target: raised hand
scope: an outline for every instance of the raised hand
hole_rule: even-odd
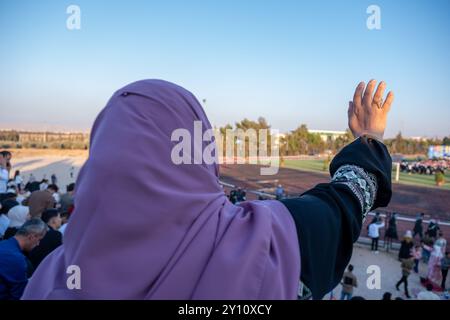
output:
[[[348,118],[349,127],[355,137],[358,137],[365,134],[373,136],[382,141],[386,125],[387,116],[394,98],[394,94],[390,91],[387,95],[386,100],[383,101],[383,97],[386,84],[382,81],[378,86],[375,94],[373,94],[376,84],[376,80],[370,80],[366,87],[364,82],[360,82],[355,91],[353,101],[349,101]]]

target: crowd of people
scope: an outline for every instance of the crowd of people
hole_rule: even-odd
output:
[[[424,289],[415,297],[420,300],[433,299],[441,299],[432,291],[445,291],[448,271],[450,264],[450,252],[446,251],[447,243],[439,226],[439,222],[431,218],[424,233],[423,225],[424,214],[420,213],[417,217],[412,231],[408,230],[401,239],[398,255],[398,259],[400,263],[401,277],[395,286],[398,291],[403,284],[404,290],[404,294],[407,299],[411,298],[408,288],[408,278],[412,272],[418,275],[420,260],[427,265],[427,277],[421,279]],[[397,227],[398,213],[392,213],[383,219],[378,211],[375,215],[367,227],[369,239],[371,237],[371,251],[377,255],[379,252],[379,240],[384,229],[383,247],[388,252],[393,250],[393,246],[394,240],[399,240]],[[352,300],[365,299],[360,296],[353,296],[353,291],[358,285],[357,279],[353,272],[354,266],[350,264],[344,274],[341,282],[342,288],[340,300]],[[240,187],[232,188],[228,196],[231,202],[235,204],[246,200],[246,191]],[[275,190],[274,199],[282,199],[285,195],[282,185],[278,185]],[[392,296],[391,292],[385,292],[383,296],[382,300],[391,300]],[[259,200],[266,200],[268,199],[260,194]],[[402,300],[403,298],[397,296],[396,300]],[[334,299],[333,292],[330,297]]]
[[[365,300],[364,296],[358,295],[353,295],[354,290],[358,285],[357,277],[353,274],[354,266],[350,264],[345,272],[341,283],[342,289],[341,293],[340,300]],[[428,283],[417,295],[417,300],[442,300],[437,294],[433,292],[434,286]],[[411,272],[410,263],[407,261],[403,261],[401,265],[402,267],[402,278],[396,285],[397,288],[401,283],[405,283],[405,288],[407,285],[407,278]],[[382,294],[381,300],[405,300],[401,296],[397,296],[397,297],[393,299],[392,292],[387,291]],[[332,292],[330,299],[334,299]],[[406,294],[406,298],[410,299],[410,296]]]
[[[401,277],[395,286],[398,291],[403,284],[404,290],[404,294],[407,299],[411,298],[408,288],[408,278],[412,272],[418,275],[420,260],[427,265],[427,278],[420,278],[424,288],[423,291],[419,292],[416,298],[420,300],[434,299],[439,300],[439,296],[432,291],[445,291],[448,271],[450,264],[450,252],[446,251],[447,243],[439,226],[439,222],[431,218],[424,233],[423,225],[424,214],[420,213],[417,217],[412,231],[408,230],[401,239],[398,255],[398,259],[400,263]],[[378,211],[375,215],[367,227],[369,239],[371,237],[371,251],[377,255],[379,252],[379,240],[382,233],[381,229],[384,229],[383,247],[388,252],[393,249],[394,240],[399,240],[397,227],[398,213],[392,213],[383,219]],[[353,296],[353,290],[358,286],[357,277],[353,274],[354,266],[350,264],[343,276],[341,283],[342,288],[340,300],[352,300],[365,299],[360,296]],[[235,204],[246,200],[246,191],[240,187],[231,189],[228,197],[233,204]],[[282,185],[278,185],[275,190],[274,199],[282,199],[286,196]],[[382,300],[392,300],[392,293],[386,291],[383,295]],[[258,200],[266,200],[268,199],[260,194]],[[395,300],[404,300],[400,296]],[[333,293],[330,293],[333,300],[334,298]]]
[[[432,175],[439,171],[440,172],[445,173],[450,167],[450,160],[436,160],[428,159],[430,160],[414,161],[402,161],[400,164],[400,171],[411,174],[423,174]]]
[[[233,188],[230,192],[228,196],[229,199],[231,203],[236,204],[240,202],[242,202],[246,200],[246,191],[243,189],[239,187],[237,188]]]
[[[427,289],[417,295],[417,299],[429,299],[438,300],[441,298],[432,291],[440,292],[448,290],[446,283],[447,276],[450,265],[450,252],[447,251],[447,242],[439,226],[439,222],[431,218],[424,233],[423,222],[424,214],[420,213],[416,219],[413,230],[407,230],[401,241],[398,255],[398,259],[400,263],[401,276],[395,286],[398,291],[403,284],[404,294],[407,299],[412,298],[408,289],[408,279],[412,272],[419,274],[419,269],[420,261],[427,265],[426,277],[420,277],[420,282]],[[386,223],[379,213],[375,213],[374,217],[368,226],[368,235],[371,239],[371,251],[378,255],[378,243],[380,236],[380,229],[385,228],[384,246],[387,251],[392,250],[392,246],[393,240],[398,240],[397,224],[398,214],[394,213],[387,217],[388,222],[386,228]],[[357,280],[351,273],[354,267],[350,265],[342,281],[342,292],[341,299],[351,298],[353,292],[353,288],[357,286]],[[390,300],[392,295],[391,293],[387,292],[382,300]]]
[[[260,200],[266,200],[274,198],[274,199],[279,200],[286,199],[287,195],[282,185],[280,183],[274,190],[274,194],[259,192],[254,192],[258,195],[257,199]],[[230,201],[234,204],[248,200],[247,199],[246,194],[246,190],[240,187],[233,187],[227,196]]]
[[[11,176],[11,164],[12,154],[7,151],[0,151],[0,158],[0,287],[0,300],[15,300],[20,298],[30,277],[45,257],[62,244],[62,235],[67,225],[68,220],[74,208],[74,201],[75,183],[66,186],[66,192],[62,194],[57,184],[58,180],[55,174],[51,175],[50,182],[44,177],[38,181],[32,173],[26,183],[18,170]]]

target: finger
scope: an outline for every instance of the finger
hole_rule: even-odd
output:
[[[384,93],[384,92],[386,85],[384,81],[382,81],[378,86],[373,98],[373,102],[377,103],[378,107],[381,108],[382,106],[382,100]]]
[[[348,116],[349,120],[352,116],[356,115],[356,111],[357,112],[352,101],[349,101],[348,114]]]
[[[393,92],[390,91],[388,94],[386,99],[384,103],[382,108],[384,109],[386,113],[390,111],[391,105],[394,99],[394,95]]]
[[[360,82],[356,88],[355,91],[352,104],[355,109],[359,106],[361,106],[362,96],[363,91],[365,86],[365,83],[364,82]]]
[[[373,79],[369,81],[369,82],[364,93],[363,100],[363,104],[366,106],[371,106],[372,101],[372,97],[374,89],[376,84],[376,80]]]
[[[352,101],[349,101],[348,116],[348,125],[351,129],[352,131],[352,122],[354,118],[356,115],[355,113],[356,111],[354,107],[354,105]]]

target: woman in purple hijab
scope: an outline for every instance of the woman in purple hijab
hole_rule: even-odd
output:
[[[328,184],[320,184],[297,198],[278,201],[249,201],[236,205],[230,203],[220,186],[218,164],[175,164],[170,157],[174,144],[170,138],[175,129],[184,128],[194,137],[194,121],[202,121],[202,134],[211,126],[200,104],[190,92],[174,84],[159,80],[146,80],[133,83],[117,91],[97,118],[92,129],[89,157],[78,176],[74,211],[65,232],[62,245],[54,251],[41,263],[26,287],[22,299],[297,299],[299,278],[312,292],[314,298],[319,299],[338,284],[351,256],[353,242],[358,238],[364,216],[373,208],[387,205],[391,196],[391,160],[386,148],[381,141],[393,95],[389,94],[383,103],[384,82],[380,84],[373,97],[376,81],[359,84],[349,108],[349,125],[357,139],[342,150],[334,159],[330,167],[332,179]]]

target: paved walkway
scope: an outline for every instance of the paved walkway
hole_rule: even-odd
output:
[[[401,291],[397,291],[395,287],[396,282],[401,278],[401,272],[400,263],[397,258],[398,251],[386,253],[383,248],[378,254],[371,252],[369,247],[363,244],[355,244],[353,254],[350,262],[355,268],[353,272],[356,276],[358,280],[358,286],[354,291],[354,295],[362,296],[366,299],[374,300],[378,300],[382,298],[384,292],[388,291],[392,293],[392,298],[399,297],[406,298],[403,292],[403,283],[400,287]],[[408,286],[410,295],[414,300],[417,294],[425,288],[420,283],[420,276],[426,277],[427,267],[423,262],[420,262],[418,274],[412,272],[408,279]],[[380,289],[369,289],[366,283],[372,272],[367,273],[367,268],[372,265],[379,266],[380,270],[381,282]],[[341,287],[339,284],[333,291],[336,299],[340,299]],[[447,278],[447,287],[450,287],[450,280]],[[324,298],[329,299],[328,295]]]

